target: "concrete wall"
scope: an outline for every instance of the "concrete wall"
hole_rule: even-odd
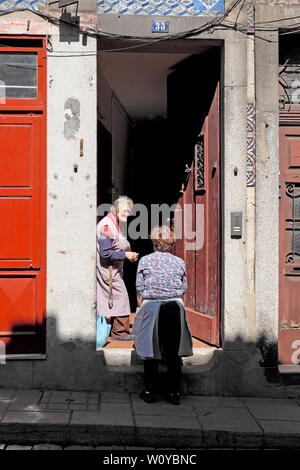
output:
[[[56,361],[63,354],[66,360],[66,352],[80,342],[91,342],[95,336],[95,249],[96,195],[96,70],[96,39],[88,37],[86,46],[81,43],[60,43],[57,34],[57,28],[53,26],[48,29],[54,51],[48,54],[47,65],[48,86],[47,105],[47,181],[48,204],[47,219],[47,318],[56,322],[56,332],[54,336],[47,334],[47,373],[44,366],[37,367],[37,375],[42,374],[48,377],[49,372],[55,373],[56,367],[51,366],[52,360]],[[56,338],[61,342],[68,344],[69,349],[64,348],[60,353]],[[83,156],[80,156],[80,139],[83,139]],[[70,360],[80,363],[80,353]]]
[[[278,197],[279,187],[279,115],[278,110],[279,106],[278,91],[278,36],[277,32],[260,34],[255,40],[256,72],[256,141],[257,145],[256,162],[256,288],[257,324],[257,334],[266,365],[276,365],[277,359],[278,323],[278,283],[279,225],[279,201]],[[261,15],[257,12],[257,21],[262,21]]]
[[[224,203],[223,208],[224,217],[223,228],[223,264],[224,287],[223,328],[224,348],[236,349],[236,339],[241,338],[240,348],[244,346],[243,341],[247,336],[247,319],[246,300],[247,296],[246,257],[246,244],[245,235],[240,239],[230,239],[231,211],[242,211],[243,215],[244,230],[245,230],[246,200],[245,168],[246,162],[246,130],[247,86],[246,37],[230,34],[224,45],[224,56],[225,60],[224,69],[223,94],[223,132],[224,136],[223,155],[223,199]],[[238,168],[238,175],[234,176],[234,168]],[[240,64],[240,69],[236,68],[236,59]]]

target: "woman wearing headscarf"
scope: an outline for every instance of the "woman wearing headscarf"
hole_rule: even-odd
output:
[[[152,239],[154,252],[141,258],[138,265],[136,281],[136,286],[139,308],[135,316],[133,327],[133,333],[135,337],[135,346],[137,354],[144,359],[144,369],[145,389],[139,396],[148,403],[154,402],[157,383],[159,360],[162,356],[166,358],[168,376],[168,400],[175,405],[180,404],[181,357],[193,355],[191,335],[182,298],[187,289],[187,278],[184,260],[174,255],[170,252],[176,241],[174,233],[166,226],[153,228],[150,237]]]
[[[134,263],[138,258],[138,253],[131,252],[130,245],[128,241],[121,231],[119,224],[127,222],[128,217],[132,208],[133,204],[132,200],[125,196],[120,196],[114,203],[111,212],[98,223],[97,228],[98,249],[97,250],[97,312],[102,312],[110,321],[111,325],[111,339],[126,341],[133,340],[133,336],[129,334],[130,305],[127,290],[123,278],[123,266],[125,258]]]

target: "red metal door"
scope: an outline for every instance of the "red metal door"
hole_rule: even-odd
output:
[[[284,364],[297,364],[299,361],[300,339],[300,121],[298,125],[280,126],[280,190],[279,261],[279,363]]]
[[[40,355],[45,353],[46,244],[46,152],[45,85],[46,81],[45,58],[45,39],[6,37],[1,39],[0,60],[2,68],[0,72],[1,89],[0,110],[0,221],[1,226],[0,235],[0,341],[6,345],[6,354],[10,357]]]
[[[39,222],[40,218],[39,197],[40,162],[40,146],[41,116],[15,115],[0,115],[0,136],[1,148],[0,171],[0,218],[1,222],[0,241],[0,268],[40,268]]]
[[[220,345],[219,325],[220,319],[220,176],[219,153],[219,84],[217,84],[209,110],[195,146],[195,157],[189,172],[189,179],[175,214],[175,227],[183,232],[183,238],[176,243],[176,254],[184,258],[187,266],[188,290],[184,299],[189,322],[193,336],[211,344]]]

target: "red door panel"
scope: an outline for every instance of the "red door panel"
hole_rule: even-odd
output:
[[[42,280],[43,276],[40,271],[30,274],[15,272],[0,272],[0,303],[1,307],[0,328],[0,340],[5,343],[7,356],[13,354],[18,355],[44,353],[44,331],[43,316],[44,312],[41,307],[42,293]]]
[[[41,115],[33,116],[0,115],[0,138],[1,148],[0,171],[0,221],[1,225],[0,238],[0,268],[40,268],[40,244],[39,237],[40,201],[40,128]]]
[[[6,353],[10,358],[25,356],[44,357],[45,349],[46,272],[46,87],[46,37],[3,36],[0,42],[0,61],[8,78],[6,99],[0,99],[0,274],[0,340],[6,344]],[[21,80],[15,70],[31,59],[36,65],[27,67]],[[29,99],[27,89],[32,88],[28,82],[34,76],[36,91]],[[11,92],[15,84],[23,91],[18,94]],[[20,48],[16,45],[20,39]],[[20,83],[14,82],[20,79]]]
[[[279,363],[284,364],[294,364],[300,361],[295,355],[295,347],[299,350],[300,342],[300,125],[295,126],[280,126],[280,213],[279,248],[279,354]]]
[[[15,262],[23,267],[32,263],[32,221],[33,217],[32,202],[32,198],[18,197],[8,197],[0,196],[0,218],[1,222],[0,241],[0,260],[2,265],[7,266]]]
[[[279,332],[279,338],[278,336],[279,344],[279,363],[282,364],[293,364],[291,365],[299,364],[300,354],[300,337],[298,329],[281,329]]]
[[[0,174],[0,187],[28,187],[32,186],[32,158],[33,132],[32,119],[28,118],[26,120],[28,122],[21,122],[25,120],[16,117],[10,117],[9,122],[7,122],[7,118],[1,121],[0,129],[1,147]]]
[[[195,237],[194,235],[196,227],[195,212],[195,200],[193,188],[193,178],[189,178],[188,184],[183,198],[184,206],[184,213],[183,211],[184,219],[184,243],[185,261],[187,268],[187,274],[188,290],[185,296],[185,304],[191,308],[195,308],[196,302],[196,251],[189,245],[193,245],[195,241]]]
[[[175,219],[174,226],[179,225],[182,218],[183,230],[183,239],[176,242],[175,254],[185,259],[187,268],[188,290],[184,298],[187,315],[193,336],[211,344],[220,345],[219,325],[220,319],[220,181],[219,158],[219,86],[217,83],[208,114],[204,121],[199,140],[195,148],[195,158],[189,173],[189,178],[183,195],[178,204],[178,209],[175,213]],[[199,165],[204,167],[203,187],[200,187],[197,178],[197,172],[199,172]]]
[[[21,274],[10,275],[6,274],[0,274],[0,293],[1,315],[1,325],[0,336],[9,336],[13,335],[16,329],[19,333],[23,327],[34,334],[34,327],[38,322],[38,315],[39,315],[37,290],[38,280],[38,274],[27,275]]]
[[[188,309],[189,317],[191,324],[194,325],[194,335],[200,339],[214,345],[220,346],[219,331],[219,322],[220,314],[219,310],[220,300],[220,223],[219,200],[220,196],[219,165],[219,86],[217,86],[213,100],[207,118],[206,116],[200,138],[202,134],[204,169],[204,189],[198,189],[195,180],[194,191],[195,202],[198,209],[197,213],[201,220],[197,225],[197,234],[201,231],[203,239],[202,246],[195,250],[195,271],[196,276],[195,289],[196,300],[194,309]]]
[[[44,354],[45,350],[45,230],[46,226],[45,209],[45,159],[42,144],[45,124],[43,115],[0,114],[0,146],[1,150],[0,169],[0,222],[1,226],[0,235],[0,340],[6,344],[6,355],[28,355]]]

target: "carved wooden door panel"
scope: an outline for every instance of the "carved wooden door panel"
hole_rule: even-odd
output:
[[[280,126],[280,192],[279,257],[279,363],[284,364],[295,364],[298,362],[297,350],[299,353],[300,343],[300,126]]]

